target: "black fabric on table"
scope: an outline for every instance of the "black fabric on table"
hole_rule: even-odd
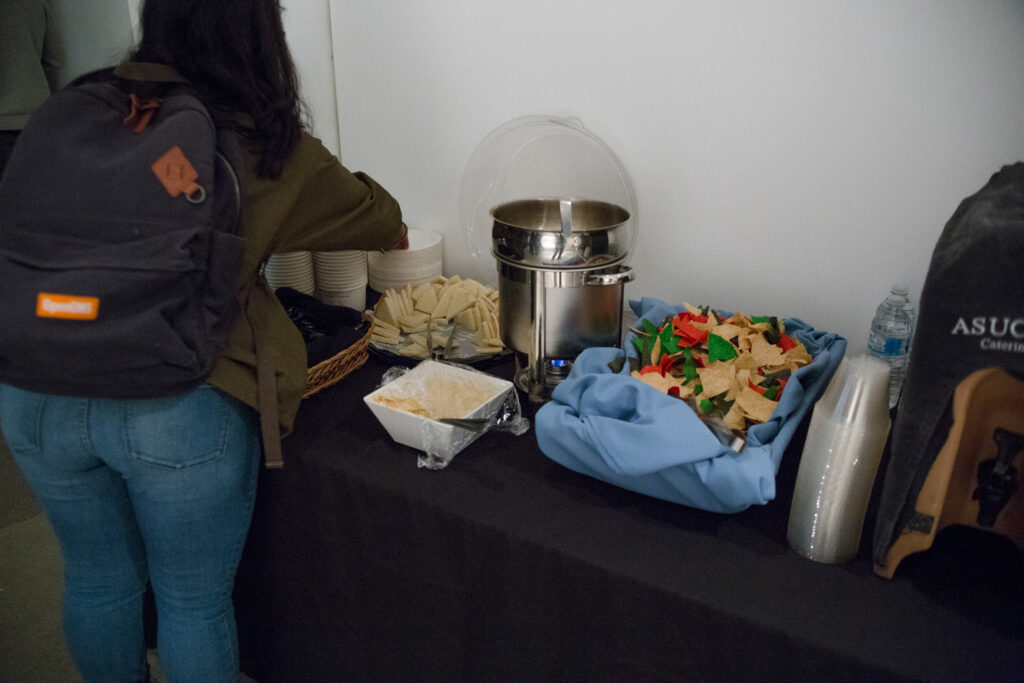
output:
[[[322,302],[313,296],[288,287],[280,287],[275,292],[292,321],[302,334],[306,347],[308,367],[312,367],[336,355],[358,341],[365,334],[369,323],[363,319],[362,312],[348,307],[331,305]]]
[[[945,531],[930,551],[906,558],[892,581],[872,574],[868,528],[859,558],[843,566],[816,563],[796,555],[785,542],[788,511],[806,424],[798,431],[781,466],[776,501],[732,516],[699,511],[626,491],[562,468],[538,451],[534,434],[487,433],[441,471],[417,469],[415,450],[394,443],[362,402],[387,367],[373,358],[344,380],[303,403],[294,434],[285,440],[286,467],[262,472],[253,524],[236,584],[236,601],[243,670],[257,681],[342,680],[454,681],[467,680],[855,680],[971,678],[975,680],[1019,677],[1024,667],[1024,574],[1019,553],[1002,538],[977,531],[944,544]],[[510,376],[511,362],[490,372]]]

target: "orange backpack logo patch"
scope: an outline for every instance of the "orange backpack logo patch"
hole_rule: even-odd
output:
[[[40,292],[38,296],[36,313],[38,317],[49,318],[79,320],[95,320],[98,315],[99,301],[98,297],[79,296]]]
[[[157,178],[172,197],[176,197],[180,194],[192,195],[197,191],[202,189],[196,182],[198,173],[178,146],[174,146],[152,164],[151,168]]]

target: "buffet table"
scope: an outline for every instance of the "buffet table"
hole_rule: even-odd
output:
[[[387,366],[372,357],[362,369],[304,402],[294,434],[284,440],[285,469],[262,471],[253,525],[237,581],[236,598],[243,671],[259,682],[313,680],[454,680],[931,679],[1019,679],[1024,673],[1024,570],[1019,552],[1004,539],[963,528],[943,531],[930,551],[907,558],[889,582],[872,574],[866,537],[859,558],[845,565],[821,565],[795,554],[786,543],[786,523],[806,422],[793,440],[779,474],[777,500],[733,516],[708,513],[635,494],[574,473],[550,461],[538,450],[533,429],[521,436],[488,432],[439,472],[416,468],[416,451],[393,442],[363,403]],[[511,361],[489,371],[510,377]]]

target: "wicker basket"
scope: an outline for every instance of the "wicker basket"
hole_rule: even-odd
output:
[[[352,372],[365,364],[369,355],[368,351],[373,325],[369,325],[366,332],[359,340],[336,355],[309,368],[307,372],[307,388],[302,398],[307,398],[320,391],[333,385]]]

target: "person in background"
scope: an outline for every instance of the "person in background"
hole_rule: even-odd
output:
[[[257,380],[257,356],[269,357],[276,380],[274,426],[289,433],[306,384],[306,356],[302,337],[269,287],[263,282],[252,291],[206,384],[180,395],[157,399],[118,400],[40,394],[0,384],[0,423],[14,457],[48,516],[60,542],[65,563],[64,629],[70,652],[86,681],[144,681],[148,675],[143,623],[143,594],[149,580],[156,599],[159,664],[169,681],[236,681],[240,662],[231,593],[252,515],[261,451],[260,409],[267,411]],[[191,82],[218,124],[236,130],[246,155],[241,174],[243,192],[244,278],[253,278],[271,253],[299,250],[369,250],[407,247],[407,233],[397,201],[370,176],[349,171],[304,128],[295,69],[287,47],[278,0],[146,0],[141,13],[141,42],[124,68],[145,68],[146,63],[170,66]],[[84,77],[118,79],[111,69]]]
[[[50,94],[58,89],[58,79],[63,60],[63,49],[56,30],[52,13],[46,0],[0,0],[0,176],[19,134],[32,113]]]

